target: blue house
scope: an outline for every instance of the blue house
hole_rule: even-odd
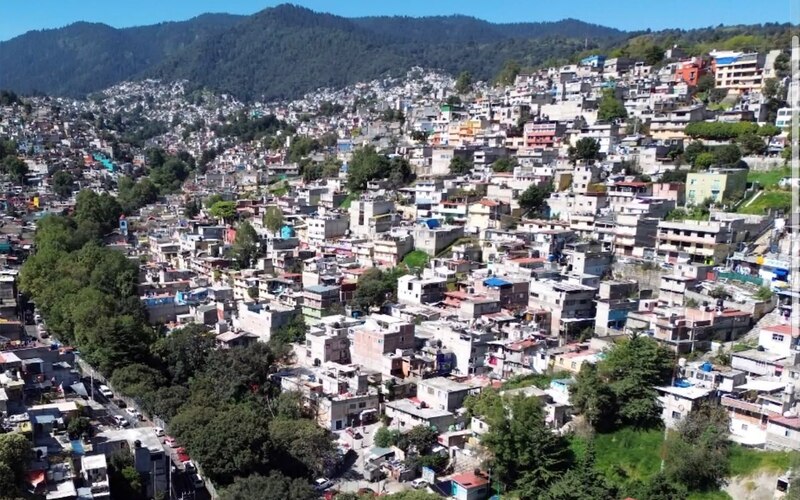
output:
[[[604,55],[597,54],[583,58],[580,62],[580,66],[589,66],[595,68],[603,68],[606,58]]]

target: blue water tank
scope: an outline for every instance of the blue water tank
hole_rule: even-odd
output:
[[[710,372],[713,370],[713,366],[710,362],[706,361],[701,366],[701,370],[704,372]]]

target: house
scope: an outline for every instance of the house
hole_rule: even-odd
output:
[[[141,477],[144,491],[148,497],[154,497],[161,493],[166,493],[169,485],[170,458],[152,427],[139,427],[135,428],[106,430],[95,435],[92,440],[94,450],[105,455],[107,459],[118,452],[124,451],[133,454],[134,467]]]
[[[748,169],[734,168],[727,169],[714,169],[703,172],[692,172],[687,175],[686,186],[686,205],[699,205],[710,199],[716,203],[720,203],[724,200],[737,200],[743,196],[746,188]]]
[[[532,281],[530,287],[529,307],[533,309],[543,309],[550,312],[551,318],[549,329],[551,335],[563,335],[568,337],[576,335],[584,328],[594,323],[595,319],[595,304],[594,299],[597,288],[592,287],[570,281],[557,281],[549,279]]]
[[[351,204],[349,210],[350,220],[349,222],[351,235],[355,237],[369,237],[373,238],[380,233],[388,232],[392,227],[395,214],[395,205],[393,201],[387,200],[380,196],[363,195],[360,199],[354,200]]]
[[[361,365],[367,369],[372,370],[388,375],[401,373],[402,365],[402,352],[414,348],[414,324],[408,322],[401,319],[381,314],[372,314],[366,318],[364,324],[353,327],[353,343],[352,348],[353,362]]]
[[[695,408],[702,402],[708,400],[714,392],[710,389],[691,386],[686,387],[670,386],[656,387],[662,408],[662,420],[667,428],[673,429]]]
[[[715,88],[741,92],[760,90],[762,85],[762,74],[766,57],[766,53],[746,53],[735,51],[713,51],[709,54],[712,58],[712,70],[715,76]]]
[[[444,293],[446,290],[447,280],[440,278],[419,278],[410,274],[398,277],[398,300],[400,303],[417,305],[430,304],[441,302],[444,298]]]
[[[758,345],[763,347],[770,352],[787,356],[793,355],[800,347],[800,329],[788,324],[775,325],[762,327],[759,333]]]
[[[430,408],[424,402],[420,401],[416,398],[408,398],[385,402],[385,412],[386,416],[392,419],[391,427],[403,431],[407,431],[416,426],[421,425],[432,426],[439,430],[445,430],[451,425],[455,423],[456,419],[452,413],[446,410]]]
[[[437,220],[430,220],[423,223],[417,224],[414,229],[414,241],[415,249],[423,251],[429,255],[436,256],[443,250],[464,236],[464,226],[455,226],[441,225]]]
[[[463,383],[444,377],[436,377],[419,381],[417,385],[417,399],[426,404],[428,408],[446,410],[450,412],[454,412],[463,406],[463,403],[467,396],[474,392],[477,392],[475,386]]]
[[[356,425],[360,425],[371,418],[370,415],[377,415],[379,407],[379,398],[377,394],[346,394],[324,395],[317,398],[317,421],[323,428],[333,431],[339,430]]]
[[[451,497],[457,500],[484,500],[488,498],[491,493],[489,480],[485,477],[474,472],[466,472],[455,475],[451,477]]]
[[[766,448],[771,449],[800,451],[800,418],[795,411],[788,414],[789,415],[770,416],[767,425]]]
[[[330,311],[335,305],[340,304],[340,286],[313,285],[305,288],[303,292],[303,301],[302,312],[308,322],[313,323],[317,322],[324,316],[329,315]]]
[[[265,342],[269,341],[271,334],[280,328],[288,324],[297,313],[295,309],[277,302],[265,303],[251,303],[239,302],[238,307],[238,319],[237,324],[239,328],[248,333],[256,335],[260,341]]]
[[[110,495],[109,481],[107,471],[107,464],[105,455],[99,454],[97,455],[85,455],[81,457],[81,474],[86,485],[90,488],[91,494],[91,498],[99,500],[111,498]]]

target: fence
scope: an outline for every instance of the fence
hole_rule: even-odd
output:
[[[755,285],[762,286],[765,284],[765,280],[758,276],[753,276],[741,274],[733,272],[719,272],[717,275],[718,279],[726,279],[755,284]]]

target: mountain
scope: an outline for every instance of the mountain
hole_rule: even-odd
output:
[[[196,85],[231,94],[243,99],[293,98],[320,87],[336,87],[384,76],[404,74],[412,66],[443,70],[455,75],[468,70],[475,79],[491,80],[508,60],[516,60],[522,68],[573,61],[591,51],[639,58],[660,54],[660,49],[678,44],[699,55],[712,46],[738,48],[788,47],[792,26],[778,24],[664,31],[656,33],[629,33],[572,19],[555,22],[496,24],[466,16],[345,18],[291,5],[280,5],[249,16],[208,14],[186,21],[122,29],[100,24],[78,23],[60,29],[30,32],[0,44],[0,87],[23,93],[39,91],[54,95],[82,96],[125,80],[153,77],[166,80],[185,79]]]
[[[59,29],[32,31],[0,44],[0,88],[10,88],[22,93],[38,91],[53,95],[79,96],[102,89],[124,80],[133,78],[199,39],[207,37],[228,29],[240,21],[243,17],[224,14],[206,14],[187,21],[162,23],[148,26],[118,29],[103,24],[79,22]]]

